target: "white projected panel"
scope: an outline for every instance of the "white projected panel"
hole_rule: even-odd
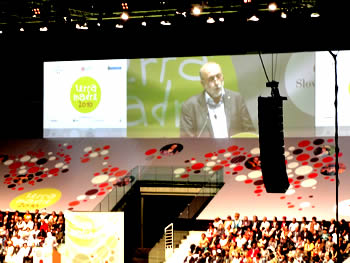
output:
[[[335,100],[335,61],[330,52],[316,52],[316,88],[315,121],[316,131],[318,136],[325,135],[333,135],[335,131],[335,108],[334,104]],[[350,66],[350,51],[340,51],[339,53],[335,51],[337,62],[338,105],[338,115],[339,135],[350,135],[350,119],[348,115],[350,111],[350,76],[349,72]]]
[[[65,250],[62,256],[64,262],[80,263],[81,262],[99,262],[120,263],[124,263],[124,212],[65,212],[66,226]]]
[[[125,137],[127,124],[126,113],[127,60],[120,59],[118,60],[99,60],[47,62],[44,63],[44,137]]]

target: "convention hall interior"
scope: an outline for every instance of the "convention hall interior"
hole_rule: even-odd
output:
[[[0,0],[0,74],[1,78],[0,181],[0,262],[118,262],[152,263],[177,262],[346,262],[350,255],[350,200],[348,170],[350,166],[350,121],[348,117],[350,101],[350,46],[347,32],[349,5],[346,1],[298,0],[115,0]],[[222,97],[239,97],[250,119],[252,129],[228,134],[222,137],[206,133],[206,127],[213,127],[218,115],[209,105],[210,95],[203,92],[204,82],[201,67],[208,62],[220,65]],[[184,106],[199,93],[208,97],[204,115],[195,116],[203,119],[196,132],[184,135]],[[237,104],[220,101],[225,108],[230,106],[238,111]],[[188,114],[194,114],[194,106]]]

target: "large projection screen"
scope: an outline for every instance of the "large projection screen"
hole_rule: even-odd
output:
[[[337,96],[337,105],[338,129],[339,136],[350,136],[350,119],[348,115],[350,111],[350,77],[348,72],[350,65],[350,51],[336,51],[331,53],[335,55],[336,61],[330,52],[316,52],[316,94],[315,99],[316,103],[315,108],[315,116],[316,136],[331,136],[335,134],[335,101]],[[335,70],[337,73],[337,94],[336,93]]]
[[[44,137],[118,137],[141,138],[176,138],[181,136],[180,125],[183,105],[189,98],[202,94],[204,90],[200,81],[199,70],[204,63],[211,61],[220,64],[224,77],[224,89],[239,95],[242,99],[252,122],[253,129],[249,132],[240,132],[229,134],[229,137],[258,137],[257,100],[259,96],[271,96],[271,90],[265,84],[272,80],[278,81],[280,94],[288,99],[284,102],[284,137],[308,137],[334,134],[334,62],[329,52],[297,52],[290,53],[184,57],[64,61],[54,61],[44,62]],[[339,112],[340,135],[347,135],[350,125],[345,114],[349,98],[349,91],[346,71],[350,56],[347,51],[340,51],[338,55],[340,96]],[[200,137],[210,137],[210,135],[200,133]],[[230,107],[234,108],[234,102]]]
[[[88,60],[86,61],[66,61],[44,62],[44,100],[43,104],[44,108],[44,138],[57,137],[126,137],[126,80],[127,60]]]

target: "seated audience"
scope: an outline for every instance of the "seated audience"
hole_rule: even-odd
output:
[[[64,242],[64,215],[61,210],[58,215],[53,210],[50,216],[44,210],[41,214],[38,209],[32,212],[28,210],[23,213],[16,211],[12,212],[8,210],[4,212],[0,211],[0,219],[2,219],[2,225],[0,227],[0,263],[4,262],[9,263],[32,263],[34,259],[33,258],[34,252],[36,249],[44,246],[50,249],[58,246],[59,244]]]
[[[350,232],[349,223],[344,220],[337,224],[332,218],[328,225],[323,222],[319,224],[314,216],[308,224],[307,217],[302,217],[300,222],[295,217],[288,221],[286,217],[282,217],[282,222],[278,222],[277,218],[273,217],[271,224],[265,216],[261,222],[255,215],[250,222],[246,215],[240,222],[241,227],[235,225],[239,219],[239,213],[236,213],[233,220],[229,215],[226,220],[222,220],[218,217],[213,220],[206,232],[202,233],[202,237],[198,244],[194,244],[190,251],[194,252],[185,257],[184,262],[190,262],[197,263],[204,262],[244,263],[248,262],[257,263],[300,263],[341,262],[350,257]],[[339,246],[337,240],[337,226],[340,232]]]

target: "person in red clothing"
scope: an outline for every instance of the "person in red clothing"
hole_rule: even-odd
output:
[[[41,224],[39,230],[42,231],[42,230],[46,232],[48,231],[49,226],[46,220],[44,219],[42,219],[40,220]]]
[[[255,258],[256,258],[258,254],[260,251],[260,250],[257,246],[256,242],[254,242],[253,241],[252,246],[248,251],[249,256],[254,259]]]
[[[281,229],[284,227],[288,226],[287,219],[287,218],[288,217],[284,216],[283,215],[281,225]]]
[[[245,251],[244,254],[244,258],[242,262],[249,263],[253,263],[254,262],[252,257],[250,255],[249,251]]]
[[[210,245],[213,239],[216,235],[216,230],[213,225],[213,224],[210,223],[206,233],[206,235],[209,241],[209,243]]]

